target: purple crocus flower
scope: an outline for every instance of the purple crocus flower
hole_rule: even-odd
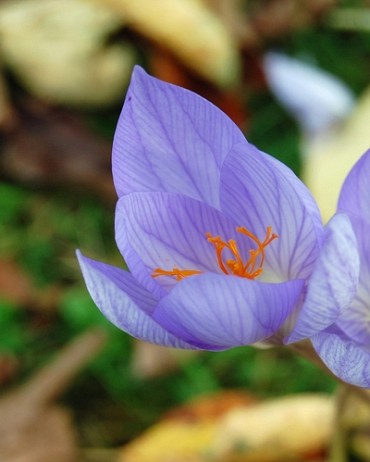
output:
[[[360,257],[360,272],[358,289],[352,304],[343,311],[335,324],[312,338],[313,345],[323,360],[332,371],[344,381],[362,387],[370,388],[370,188],[370,149],[362,157],[355,165],[347,177],[342,187],[338,203],[338,211],[347,213],[350,218],[357,240]],[[346,259],[342,258],[342,265],[347,265]]]
[[[308,190],[287,167],[249,144],[234,123],[215,106],[193,93],[150,77],[141,68],[135,68],[115,136],[113,150],[113,172],[115,185],[119,198],[116,211],[116,241],[130,272],[78,255],[88,290],[100,310],[112,323],[133,336],[152,343],[179,348],[221,350],[273,338],[274,342],[281,341],[289,333],[288,342],[308,337],[331,325],[352,299],[356,291],[358,266],[355,239],[348,217],[340,213],[323,229],[316,204]],[[336,277],[326,277],[331,271],[335,271]]]

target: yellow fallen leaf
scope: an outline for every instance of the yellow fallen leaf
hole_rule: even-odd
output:
[[[234,84],[237,80],[239,72],[239,57],[235,41],[217,15],[200,0],[98,0],[99,2],[111,7],[121,14],[131,26],[152,40],[169,49],[189,67],[199,75],[222,87]]]
[[[305,394],[296,396],[286,397],[247,406],[238,405],[219,414],[214,414],[213,418],[206,414],[186,418],[165,420],[155,425],[138,438],[124,447],[119,456],[119,462],[272,462],[301,461],[304,456],[322,451],[327,445],[331,432],[334,415],[334,402],[330,397],[316,394]]]
[[[28,89],[32,93],[53,103],[99,106],[112,104],[123,96],[130,77],[135,58],[132,48],[121,43],[107,44],[107,39],[122,26],[123,20],[103,5],[90,2],[86,0],[18,0],[0,3],[0,49],[5,65],[11,69]]]
[[[204,422],[201,422],[167,421],[159,423],[150,429],[140,437],[123,449],[117,462],[206,462],[205,456],[214,432],[214,422],[210,419]]]
[[[247,409],[236,409],[231,411],[218,423],[218,427],[213,444],[213,448],[220,461],[227,462],[273,462],[299,459],[306,454],[322,451],[326,446],[331,435],[334,416],[334,401],[329,396],[314,394],[289,396],[265,402]]]

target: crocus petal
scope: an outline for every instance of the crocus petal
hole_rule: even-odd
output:
[[[239,222],[257,236],[263,236],[267,226],[272,226],[273,231],[279,235],[279,239],[270,246],[266,255],[266,267],[263,272],[268,272],[269,266],[273,273],[280,276],[282,281],[289,279],[308,278],[312,271],[319,254],[321,241],[318,237],[318,228],[312,218],[313,209],[306,208],[306,200],[303,202],[295,187],[290,181],[290,176],[286,175],[283,169],[276,169],[276,163],[268,161],[268,156],[249,146],[247,151],[244,145],[239,144],[232,149],[224,163],[221,176],[221,187],[220,191],[221,209],[230,218]]]
[[[213,237],[220,235],[224,240],[235,239],[241,254],[249,257],[249,250],[254,242],[246,236],[236,232],[236,225],[222,213],[202,202],[177,194],[156,192],[158,193],[133,193],[122,197],[118,202],[116,216],[116,240],[128,266],[135,278],[149,290],[160,297],[164,296],[153,288],[153,280],[167,290],[171,289],[177,283],[175,277],[165,276],[154,278],[150,276],[157,267],[170,272],[173,268],[193,270],[204,272],[222,273],[217,258],[213,244],[207,241],[206,233],[211,233]]]
[[[187,349],[194,349],[194,347],[179,339],[167,331],[150,317],[150,314],[154,309],[157,303],[157,299],[137,283],[129,272],[85,257],[78,251],[77,255],[85,281],[88,290],[92,298],[102,313],[106,317],[115,325],[136,338],[152,343],[165,346]]]
[[[369,189],[370,167],[370,150],[368,150],[359,160],[351,170],[343,184],[338,203],[338,211],[344,211],[349,213],[358,215],[370,223],[370,198]]]
[[[356,236],[359,248],[360,262],[360,275],[357,293],[352,303],[342,314],[337,321],[341,329],[353,340],[363,345],[370,345],[370,224],[356,215],[350,215],[351,220]]]
[[[173,85],[167,84],[147,75],[141,68],[135,67],[123,109],[118,123],[113,146],[113,172],[116,189],[119,196],[132,192],[145,191],[166,191],[184,194],[215,206],[219,203],[219,185],[220,169],[223,161],[233,144],[244,140],[244,136],[232,121],[215,106],[196,94]]]
[[[349,307],[356,294],[359,276],[360,262],[356,238],[349,218],[345,213],[339,213],[334,216],[325,227],[325,242],[310,279],[304,304],[301,309],[299,317],[292,332],[286,339],[284,343],[292,343],[311,336],[333,324],[342,312]]]
[[[270,163],[275,171],[279,171],[279,175],[286,178],[285,179],[296,192],[300,200],[311,218],[318,242],[320,246],[324,239],[324,234],[321,213],[315,200],[311,193],[304,183],[298,178],[290,168],[278,160],[271,156],[259,151],[259,152],[267,163]]]
[[[209,349],[209,345],[213,345],[214,349],[222,349],[251,344],[270,336],[281,326],[300,296],[304,281],[298,280],[277,284],[260,283],[240,277],[211,274],[205,274],[185,279],[175,286],[173,290],[165,297],[159,303],[153,314],[153,318],[175,335],[196,346]]]
[[[322,332],[313,336],[311,340],[315,349],[324,362],[333,373],[345,382],[361,387],[370,388],[370,353],[350,340],[331,333]]]

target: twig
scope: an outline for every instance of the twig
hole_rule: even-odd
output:
[[[23,385],[19,390],[20,393],[25,392],[28,400],[41,406],[50,402],[62,392],[80,370],[95,354],[101,347],[105,340],[105,332],[100,329],[91,329],[78,337],[65,347],[61,352],[57,354],[53,361],[45,367]]]
[[[26,428],[31,423],[42,413],[50,402],[61,393],[79,371],[95,354],[101,347],[105,339],[105,335],[103,331],[99,329],[91,329],[74,340],[61,351],[54,359],[51,363],[38,372],[25,383],[17,389],[2,396],[0,402],[0,436],[6,435],[10,429]]]

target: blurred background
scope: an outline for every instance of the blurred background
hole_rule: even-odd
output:
[[[114,240],[114,210],[116,197],[112,181],[110,163],[112,139],[133,66],[138,63],[152,75],[197,92],[221,108],[242,129],[249,141],[288,165],[309,185],[322,210],[324,222],[333,214],[340,185],[353,163],[370,145],[370,0],[1,0],[0,5],[0,398],[0,460],[8,462],[78,461],[85,462],[124,461],[128,462],[287,461],[287,455],[276,450],[247,457],[243,452],[248,444],[242,439],[229,450],[210,449],[210,427],[232,409],[278,400],[285,395],[319,392],[318,413],[326,413],[316,440],[303,438],[306,442],[289,460],[328,460],[328,433],[323,423],[332,413],[332,396],[337,382],[310,363],[286,349],[257,350],[247,346],[219,353],[195,353],[158,348],[132,339],[105,320],[88,295],[75,256],[76,247],[92,258],[125,267]],[[352,461],[370,461],[369,425],[348,443]],[[316,407],[313,399],[295,411],[304,416]],[[292,417],[278,417],[280,431],[289,432],[284,426]],[[164,452],[180,443],[181,448],[169,455]],[[146,429],[151,428],[153,440],[145,441]],[[178,433],[172,434],[174,421],[178,423]]]

